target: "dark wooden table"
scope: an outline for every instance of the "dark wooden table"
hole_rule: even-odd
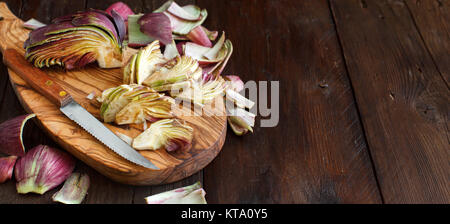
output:
[[[205,25],[214,30],[225,30],[235,50],[224,74],[238,74],[246,81],[280,81],[280,122],[275,128],[260,128],[258,117],[254,134],[238,138],[229,129],[224,148],[217,158],[202,171],[177,183],[152,187],[133,187],[112,182],[81,162],[76,169],[89,174],[93,182],[84,203],[144,203],[145,196],[201,181],[204,185],[209,203],[450,203],[449,128],[450,33],[450,1],[444,0],[376,0],[293,0],[289,1],[249,0],[177,0],[180,5],[192,3],[208,9],[209,15]],[[88,8],[104,9],[114,1],[84,0],[7,0],[9,8],[23,20],[34,18],[48,23],[52,18]],[[5,66],[0,64],[0,122],[25,113],[11,88]],[[43,195],[17,195],[14,180],[0,185],[0,203],[52,203],[50,198],[56,189]],[[24,137],[27,147],[42,144],[56,145],[33,124]],[[163,4],[163,0],[133,1],[125,1],[137,12],[148,12]]]

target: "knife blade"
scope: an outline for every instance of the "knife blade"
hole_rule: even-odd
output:
[[[156,170],[160,169],[140,154],[128,144],[121,139],[74,100],[67,92],[45,73],[39,69],[32,66],[16,49],[8,49],[3,52],[3,60],[5,64],[27,82],[30,86],[48,99],[53,103],[60,107],[61,112],[76,123],[106,146],[119,155],[127,160],[144,167]]]

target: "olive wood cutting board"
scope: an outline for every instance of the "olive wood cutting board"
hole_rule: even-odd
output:
[[[36,114],[38,124],[48,135],[67,151],[102,174],[118,182],[134,185],[155,185],[173,182],[187,177],[199,171],[212,161],[220,151],[224,143],[227,125],[224,104],[221,96],[217,98],[212,105],[208,105],[199,111],[193,106],[189,108],[180,106],[180,111],[188,112],[190,113],[178,116],[194,129],[194,137],[192,147],[189,151],[170,153],[163,149],[159,149],[155,151],[138,151],[145,157],[161,169],[159,170],[152,170],[134,164],[124,159],[105,146],[75,123],[63,115],[59,108],[34,90],[14,72],[8,69],[11,84],[19,100],[27,112]],[[68,92],[82,106],[99,119],[99,105],[86,97],[92,92],[98,97],[103,90],[122,84],[122,72],[121,68],[113,69],[101,69],[93,63],[85,68],[67,71],[61,68],[48,68],[42,69]],[[4,18],[0,22],[0,48],[2,52],[9,48],[14,48],[24,55],[23,43],[27,38],[30,30],[23,28],[23,21],[12,14],[5,3],[0,2],[0,16]],[[119,132],[134,138],[143,131],[143,125],[117,126],[104,124],[114,132]],[[133,52],[131,48],[125,53],[131,55]]]

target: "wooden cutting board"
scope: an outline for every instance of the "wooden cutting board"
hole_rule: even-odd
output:
[[[45,132],[62,147],[73,155],[104,175],[118,182],[134,185],[155,185],[173,182],[187,177],[199,171],[212,161],[220,151],[224,143],[227,125],[223,100],[219,97],[211,106],[206,106],[202,112],[187,108],[182,108],[183,111],[192,113],[188,116],[178,116],[195,129],[192,148],[185,152],[168,153],[163,149],[152,151],[139,151],[142,155],[158,166],[161,170],[151,170],[134,164],[120,157],[60,112],[59,108],[29,87],[27,83],[10,70],[8,70],[11,83],[18,98],[27,112],[36,114],[37,122]],[[93,64],[83,69],[66,71],[60,68],[43,69],[60,85],[73,96],[76,101],[99,119],[99,105],[86,98],[92,92],[99,96],[103,90],[122,84],[122,69],[101,69]],[[30,31],[22,27],[23,22],[12,14],[5,3],[0,2],[0,16],[4,18],[0,22],[0,48],[2,52],[6,49],[13,48],[24,54],[23,43],[27,38]],[[122,127],[106,124],[113,132],[119,132],[134,138],[143,131],[143,125],[135,125]]]

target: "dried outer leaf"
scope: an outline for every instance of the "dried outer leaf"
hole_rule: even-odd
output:
[[[153,88],[154,87],[163,86],[161,85],[171,84],[188,80],[192,78],[194,74],[198,71],[199,65],[197,61],[190,57],[186,56],[180,56],[182,57],[177,57],[171,61],[167,63],[162,67],[147,78],[143,83],[143,84]]]
[[[27,115],[22,115],[8,120],[0,124],[0,152],[6,154],[20,157],[25,155],[25,149],[22,138],[23,130],[25,125],[27,121],[35,116],[35,114],[29,114]]]
[[[234,103],[235,104],[239,107],[243,108],[247,108],[251,109],[254,105],[255,103],[249,99],[246,98],[237,92],[236,92],[230,88],[225,90],[226,94],[226,100],[227,100]]]
[[[178,51],[177,47],[174,40],[172,40],[172,43],[165,46],[164,54],[163,54],[165,59],[170,60],[180,55]]]
[[[218,36],[218,31],[211,31],[204,27],[205,26],[200,26],[204,31],[208,37],[211,41],[215,41]]]
[[[164,119],[153,123],[152,123],[150,127],[135,138],[132,145],[134,149],[141,150],[156,150],[161,148],[165,148],[169,152],[180,150],[184,151],[188,150],[192,146],[193,132],[193,128],[185,124],[182,124],[179,120],[175,119]]]
[[[39,145],[27,152],[25,156],[19,158],[15,167],[15,178],[17,181],[16,188],[18,193],[23,194],[33,192],[39,194],[43,194],[64,182],[69,177],[73,170],[75,165],[75,160],[67,153],[51,147],[43,145]]]
[[[200,26],[198,26],[192,30],[188,33],[186,37],[193,42],[202,46],[204,46],[210,48],[212,47],[212,43],[204,29]]]
[[[18,157],[16,156],[9,156],[7,157],[1,157],[0,160],[0,183],[3,183],[10,179],[11,179],[13,171],[14,166]]]
[[[81,204],[87,194],[90,184],[90,180],[87,174],[73,173],[65,182],[62,188],[52,196],[52,201],[59,202],[65,204]]]
[[[231,89],[236,92],[239,92],[244,89],[244,83],[240,78],[239,76],[235,75],[227,75],[229,76],[224,76],[224,78],[227,82],[227,87]]]
[[[46,26],[47,25],[33,18],[32,18],[28,20],[23,24],[23,27],[29,29],[34,30],[39,28],[42,27]]]
[[[100,115],[104,122],[115,122],[116,114],[124,107],[134,98],[142,94],[154,93],[155,91],[147,87],[134,84],[129,85],[120,85],[120,86],[105,90],[102,94],[101,100],[102,104],[100,108]]]
[[[200,182],[196,182],[195,184],[188,186],[164,192],[150,196],[145,198],[147,204],[207,204],[205,197],[206,193],[202,187]]]
[[[134,15],[134,13],[130,7],[126,4],[122,2],[117,2],[115,3],[114,3],[107,8],[106,11],[109,14],[111,14],[111,11],[114,10],[121,16],[124,21],[127,21],[129,15]]]
[[[164,97],[163,94],[153,93],[146,94],[140,95],[136,97],[122,109],[116,114],[116,122],[118,125],[131,124],[138,124],[143,123],[147,121],[155,121],[155,120],[171,118],[174,116],[171,110],[174,100],[169,97]]]
[[[141,32],[140,27],[138,23],[139,18],[140,18],[144,15],[142,14],[139,14],[135,15],[130,15],[128,18],[128,46],[134,48],[144,47],[155,40],[155,38],[153,38]]]
[[[148,13],[139,18],[137,22],[140,26],[140,31],[145,34],[151,37],[160,41],[164,45],[172,43],[172,31],[171,22],[168,16],[163,13]]]
[[[160,50],[159,40],[155,40],[155,41],[139,51],[137,55],[135,67],[135,79],[136,83],[140,85],[149,75],[153,74],[156,70],[160,68],[161,64],[165,63],[166,61]]]

